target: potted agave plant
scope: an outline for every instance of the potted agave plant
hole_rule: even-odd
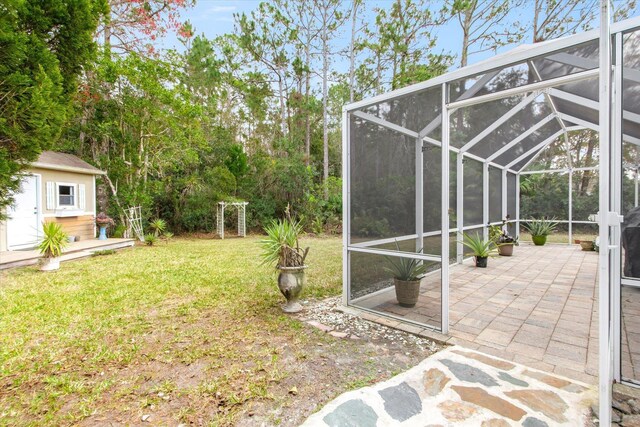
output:
[[[523,224],[523,226],[531,235],[533,243],[538,246],[542,246],[546,243],[548,235],[552,233],[556,228],[558,224],[554,219],[532,219]]]
[[[470,234],[464,233],[461,243],[472,251],[474,258],[476,267],[483,268],[487,267],[488,258],[496,253],[497,249],[496,243],[492,239],[486,240],[479,234]]]
[[[68,236],[62,229],[60,224],[53,222],[43,222],[43,238],[39,244],[38,248],[43,258],[40,267],[40,271],[51,271],[58,270],[60,266],[60,262],[59,258],[62,253],[62,251],[68,243]]]
[[[310,248],[302,249],[299,245],[298,237],[302,231],[302,226],[300,222],[291,218],[288,207],[287,206],[286,219],[273,220],[264,230],[268,236],[260,242],[263,248],[263,264],[273,264],[279,272],[278,279],[278,286],[287,301],[282,310],[287,313],[295,313],[301,311],[302,307],[298,300],[305,283],[305,260]]]
[[[495,242],[499,255],[504,256],[513,256],[513,248],[519,244],[517,236],[516,238],[508,234],[506,230],[506,226],[509,216],[507,216],[500,225],[491,225],[489,229],[489,235],[491,240]]]
[[[397,300],[400,306],[410,308],[414,307],[418,301],[420,289],[421,280],[426,272],[427,265],[421,260],[409,258],[387,256],[386,258],[390,266],[383,269],[393,274],[395,291]],[[400,250],[397,241],[396,246],[399,252]],[[421,248],[418,252],[422,252]]]

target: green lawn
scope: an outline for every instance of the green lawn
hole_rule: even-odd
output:
[[[244,239],[212,240],[178,239],[152,247],[137,247],[116,253],[63,264],[60,272],[40,273],[34,266],[0,274],[0,425],[43,425],[96,424],[112,421],[125,424],[138,423],[145,413],[153,413],[157,424],[232,424],[247,402],[276,399],[273,386],[289,376],[291,364],[308,357],[308,347],[329,338],[282,314],[279,307],[284,298],[278,293],[273,269],[259,264],[258,236]],[[341,291],[341,242],[339,238],[313,238],[301,243],[310,246],[308,282],[304,298],[338,295]]]

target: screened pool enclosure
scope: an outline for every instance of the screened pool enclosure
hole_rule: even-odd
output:
[[[640,164],[640,19],[632,19],[596,30],[561,39],[520,47],[491,59],[406,88],[347,105],[343,112],[344,242],[344,304],[449,334],[449,271],[470,255],[459,241],[461,232],[488,234],[488,224],[498,224],[506,218],[510,234],[520,234],[521,223],[533,216],[558,218],[570,244],[574,234],[599,236],[604,249],[599,253],[600,298],[611,302],[600,306],[604,319],[610,319],[611,344],[617,353],[613,376],[620,379],[620,331],[624,310],[619,303],[627,289],[635,296],[640,277],[621,277],[624,254],[620,246],[620,218],[638,207],[638,168]],[[421,281],[420,302],[413,308],[400,307],[393,296],[393,276],[389,264],[399,259],[420,261],[428,269]],[[633,330],[633,339],[640,347],[640,330]],[[600,338],[609,331],[605,324],[600,326]],[[538,185],[533,192],[529,184],[537,180]],[[629,381],[640,380],[627,375]]]

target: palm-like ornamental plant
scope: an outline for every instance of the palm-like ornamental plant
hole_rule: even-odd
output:
[[[547,236],[552,233],[557,228],[558,222],[553,218],[551,219],[532,219],[523,224],[523,227],[533,236]]]
[[[151,221],[149,225],[155,236],[158,237],[166,232],[167,228],[167,226],[166,222],[162,219],[159,218],[152,221]]]
[[[388,267],[384,267],[384,269],[392,274],[397,280],[406,281],[413,281],[420,280],[422,276],[426,273],[427,267],[424,261],[416,259],[391,256],[385,256],[390,266]],[[396,247],[399,252],[400,248],[396,240]],[[421,248],[418,252],[419,253],[423,252]]]
[[[558,223],[554,218],[550,220],[548,219],[532,219],[523,224],[523,227],[531,234],[532,240],[536,246],[540,246],[546,244],[547,236],[550,234],[556,229]]]
[[[42,227],[43,229],[43,238],[38,247],[44,258],[54,258],[58,257],[62,254],[62,250],[68,245],[68,235],[62,230],[62,226],[58,223],[52,222],[44,222]]]
[[[279,270],[278,281],[278,288],[288,301],[283,307],[283,312],[292,313],[301,311],[303,307],[298,301],[305,282],[305,260],[309,251],[308,247],[304,249],[300,248],[298,238],[302,230],[301,222],[291,218],[289,207],[287,207],[285,219],[274,220],[264,229],[268,237],[259,241],[263,249],[262,264],[272,264]]]
[[[470,234],[464,233],[461,243],[472,251],[475,257],[485,258],[494,255],[497,249],[496,243],[492,240],[486,240],[479,234]]]
[[[387,257],[390,267],[385,267],[385,270],[393,274],[394,278],[403,281],[414,281],[419,280],[426,272],[427,267],[423,261],[415,259],[396,257]]]
[[[291,218],[287,212],[287,218],[283,219],[274,220],[268,225],[264,229],[268,237],[260,241],[263,248],[263,255],[262,253],[263,264],[275,264],[276,268],[297,267],[303,267],[309,248],[304,249],[300,248],[298,238],[302,230],[302,226],[300,222]]]

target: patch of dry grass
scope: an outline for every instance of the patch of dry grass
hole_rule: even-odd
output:
[[[561,243],[565,244],[569,243],[568,233],[564,232],[554,232],[548,236],[547,241],[549,243]],[[594,240],[597,236],[596,232],[594,234],[576,233],[572,233],[572,240]],[[520,241],[525,242],[533,242],[530,234],[526,232],[520,232]]]

